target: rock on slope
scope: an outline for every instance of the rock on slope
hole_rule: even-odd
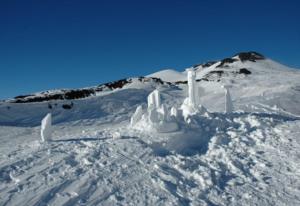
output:
[[[164,71],[145,78],[134,78],[125,80],[113,85],[123,85],[97,91],[97,87],[87,88],[96,92],[91,95],[66,98],[66,93],[70,91],[62,90],[36,94],[29,97],[22,97],[0,103],[0,205],[162,205],[300,205],[300,165],[298,160],[300,155],[300,142],[299,138],[300,126],[300,110],[298,106],[300,99],[300,71],[286,67],[253,52],[245,52],[220,61],[194,66],[197,74],[197,82],[201,92],[201,102],[210,112],[209,116],[198,115],[192,116],[189,124],[181,124],[178,131],[170,133],[158,133],[151,131],[134,130],[129,125],[130,117],[138,105],[146,106],[147,95],[156,88],[160,90],[162,101],[169,111],[172,106],[179,106],[186,96],[187,89],[185,72]],[[52,140],[43,144],[39,142],[39,121],[50,111],[53,117]],[[224,114],[224,91],[221,85],[226,85],[230,90],[235,110],[233,114]],[[62,98],[48,98],[50,94],[62,94]]]

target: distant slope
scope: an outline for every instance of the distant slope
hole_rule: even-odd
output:
[[[182,101],[186,94],[187,85],[185,71],[179,72],[172,70],[162,70],[146,77],[130,78],[120,80],[92,87],[77,89],[65,89],[40,92],[29,95],[22,95],[0,103],[0,124],[5,125],[38,125],[42,117],[48,112],[52,112],[54,116],[54,122],[73,121],[73,120],[104,117],[107,114],[122,111],[123,104],[115,105],[108,109],[107,105],[111,105],[111,101],[119,102],[118,97],[122,100],[124,104],[130,105],[130,109],[134,109],[134,105],[138,102],[143,102],[148,94],[156,88],[158,88],[162,91],[168,91],[168,101]],[[244,52],[222,60],[196,65],[190,68],[196,70],[198,86],[201,92],[201,103],[211,111],[222,111],[224,102],[222,85],[229,85],[236,110],[240,110],[250,112],[266,111],[271,112],[278,112],[300,116],[300,70],[288,68],[255,52]]]
[[[146,76],[148,77],[152,77],[159,78],[164,81],[171,82],[185,81],[186,79],[186,75],[177,71],[169,69],[165,70],[159,71],[149,75]]]

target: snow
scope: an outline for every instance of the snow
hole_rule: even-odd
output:
[[[52,127],[51,129],[52,125],[52,118],[51,113],[49,113],[42,119],[41,124],[41,141],[43,142],[48,141],[51,139]]]
[[[141,120],[143,113],[141,104],[140,106],[138,106],[135,112],[131,118],[131,126],[135,125],[139,120]]]
[[[148,109],[151,108],[155,108],[157,109],[161,107],[161,101],[160,92],[158,90],[154,90],[153,92],[148,95]]]
[[[186,75],[180,72],[170,69],[165,69],[167,70],[162,70],[146,76],[149,77],[153,77],[162,79],[164,81],[170,82],[185,81],[186,79]]]
[[[196,85],[195,79],[195,75],[196,75],[194,70],[189,69],[187,72],[188,86],[188,103],[191,107],[195,107],[196,106],[198,102],[198,98],[197,93],[198,95],[197,89],[195,83]]]
[[[49,110],[48,102],[17,104],[4,102],[0,104],[0,205],[279,205],[300,205],[300,138],[300,71],[285,67],[268,59],[256,62],[233,62],[225,71],[230,71],[242,67],[248,68],[253,73],[248,76],[236,76],[230,74],[219,81],[196,81],[194,86],[201,89],[201,97],[198,93],[197,112],[183,119],[182,105],[189,106],[189,84],[181,84],[176,86],[156,85],[152,82],[143,84],[137,81],[121,89],[85,99],[73,100],[74,106],[69,110],[62,109],[61,105],[71,102],[66,100],[49,102],[55,106]],[[40,122],[48,113],[52,114],[51,138],[46,144],[40,142]],[[234,100],[234,112],[224,113],[224,104],[229,102],[221,85],[227,85]],[[215,69],[216,65],[196,71],[196,79],[201,78],[209,71]],[[186,80],[187,72],[183,72]]]
[[[225,113],[232,113],[233,111],[233,105],[231,97],[229,90],[229,88],[225,86],[224,88],[225,90]]]

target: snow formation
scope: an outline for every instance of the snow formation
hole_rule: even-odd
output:
[[[42,119],[41,124],[41,141],[43,142],[47,141],[51,139],[52,127],[52,117],[51,113],[49,113]]]
[[[166,104],[161,104],[161,99],[159,90],[155,90],[149,94],[147,98],[147,104],[148,106],[146,111],[143,111],[143,109],[141,105],[137,107],[135,112],[131,118],[131,122],[130,124],[131,128],[138,129],[144,131],[168,132],[172,132],[177,130],[178,128],[177,122],[172,118],[165,105]]]
[[[231,97],[229,90],[230,89],[226,86],[222,87],[225,89],[225,113],[232,113],[233,111],[233,105]]]

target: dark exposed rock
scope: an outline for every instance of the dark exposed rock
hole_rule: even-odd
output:
[[[239,74],[243,74],[247,75],[251,74],[251,70],[250,72],[249,70],[245,68],[241,68],[238,72]]]
[[[133,78],[129,78],[127,79],[123,79],[116,81],[102,84],[96,87],[87,88],[87,89],[65,90],[61,90],[57,93],[54,93],[42,92],[38,95],[21,95],[16,97],[12,100],[9,102],[14,103],[25,103],[40,102],[54,100],[63,100],[67,99],[68,100],[85,98],[96,94],[96,92],[100,92],[106,90],[113,90],[118,88],[122,88],[126,85],[133,82]],[[170,85],[173,83],[163,81],[159,78],[149,77],[138,77],[140,78],[136,78],[141,82],[154,82],[158,84],[165,85]]]
[[[202,65],[203,68],[212,66],[214,64],[218,62],[216,61],[210,61]]]
[[[262,60],[266,58],[262,55],[256,52],[252,51],[248,52],[242,52],[235,55],[236,56],[238,56],[242,62],[245,61],[249,61],[256,62],[256,60]]]
[[[201,66],[204,68],[209,67],[214,64],[218,62],[216,61],[208,61],[208,62],[200,64],[197,64],[193,65],[193,69],[194,68]]]
[[[26,103],[39,102],[53,100],[62,100],[64,99],[64,95],[62,94],[48,94],[50,95],[39,96],[35,96],[31,95],[26,98],[22,98],[13,100],[10,102],[15,103]]]
[[[25,98],[33,95],[20,95],[13,98],[16,98],[14,99]]]
[[[122,79],[117,81],[106,83],[104,84],[105,86],[111,89],[121,88],[127,84],[133,81],[129,81],[128,79]]]
[[[238,61],[237,59],[230,58],[226,58],[222,60],[218,66],[215,66],[218,68],[226,66],[226,64],[232,63]]]
[[[49,102],[48,107],[50,109],[52,109],[52,106]]]
[[[203,78],[195,80],[198,82],[203,81],[208,81],[210,80],[206,78]]]
[[[266,58],[262,55],[256,52],[252,51],[249,52],[242,52],[235,55],[233,56],[236,57],[237,55],[242,62],[246,61],[250,61],[255,62],[258,60],[262,60]],[[218,66],[215,66],[219,68],[222,67],[226,67],[227,65],[225,64],[229,64],[238,61],[238,59],[234,58],[226,58],[222,60]]]
[[[205,77],[199,80],[200,81],[204,80],[207,81],[215,81],[219,82],[223,76],[230,76],[235,77],[240,74],[248,75],[252,72],[245,68],[242,68],[236,71],[221,70],[217,70],[211,71],[204,76]]]
[[[78,99],[87,97],[95,94],[95,91],[91,89],[82,89],[80,90],[72,90],[68,91],[64,94],[64,98],[67,99]]]
[[[63,103],[62,108],[67,109],[71,109],[73,106],[73,102],[70,103],[72,104],[64,104]]]
[[[178,81],[176,82],[174,83],[176,84],[187,84],[187,81]]]
[[[222,70],[217,70],[213,71],[210,71],[207,75],[206,73],[205,77],[209,77],[216,74],[218,77],[221,77],[223,73],[224,75],[224,71]]]
[[[212,71],[208,74],[216,74],[220,75],[224,73],[224,71],[222,70],[214,70],[216,71]]]

